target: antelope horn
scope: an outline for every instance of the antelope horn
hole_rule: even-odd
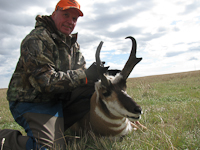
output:
[[[127,61],[123,69],[122,70],[121,75],[124,77],[122,78],[126,80],[137,63],[138,63],[143,59],[141,58],[136,58],[136,49],[137,45],[136,41],[133,37],[129,36],[124,39],[130,38],[132,41],[132,46],[131,53],[128,60]]]
[[[107,79],[102,71],[102,67],[104,67],[100,65],[102,65],[102,63],[100,59],[100,52],[103,44],[102,40],[97,48],[96,53],[95,57],[96,55],[96,59],[97,71],[100,77],[102,85],[106,87],[109,87],[110,83]]]

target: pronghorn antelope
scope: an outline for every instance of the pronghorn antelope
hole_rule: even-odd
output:
[[[96,54],[96,59],[97,69],[101,80],[95,83],[95,91],[90,101],[90,112],[84,116],[84,118],[74,124],[71,128],[77,132],[82,128],[83,129],[91,130],[95,133],[99,135],[106,136],[122,136],[127,134],[140,124],[143,127],[138,121],[141,117],[142,111],[141,107],[126,93],[126,80],[136,64],[140,62],[143,58],[136,58],[136,40],[132,37],[126,37],[132,39],[132,49],[129,58],[121,72],[114,76],[107,76],[100,71],[100,64],[102,64],[100,58],[100,52],[103,42],[100,43],[97,49]],[[135,122],[136,124],[132,123]]]

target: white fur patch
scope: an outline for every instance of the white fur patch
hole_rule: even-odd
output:
[[[127,124],[126,128],[118,135],[125,135],[129,133],[131,130],[132,132],[133,127],[132,127],[130,122],[126,117],[126,126]]]
[[[112,119],[108,117],[103,113],[105,112],[103,112],[97,107],[95,107],[95,113],[101,118],[103,118],[101,119],[109,123],[114,124],[120,125],[121,124],[125,121],[125,118],[121,119]]]
[[[114,83],[116,83],[122,79],[123,79],[123,76],[119,73],[117,74],[116,75],[112,80],[111,82]]]
[[[128,111],[122,106],[121,107],[120,103],[116,100],[112,101],[107,101],[109,102],[105,101],[104,102],[106,105],[108,109],[113,115],[121,117],[131,116],[132,117],[138,117],[138,114],[134,114]]]
[[[123,129],[126,128],[127,125],[125,120],[120,126],[116,127],[110,127],[111,130],[118,131]],[[126,119],[125,117],[124,119]]]

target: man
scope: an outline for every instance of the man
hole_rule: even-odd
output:
[[[35,29],[30,32],[21,43],[21,54],[14,73],[11,79],[7,93],[7,99],[8,99],[11,112],[16,122],[24,128],[28,135],[23,137],[19,131],[5,129],[0,131],[0,142],[5,137],[5,142],[3,146],[3,150],[12,149],[18,150],[29,149],[42,149],[60,147],[61,149],[65,146],[64,130],[74,123],[89,111],[89,99],[94,90],[92,86],[87,86],[88,82],[92,85],[98,78],[97,72],[95,64],[93,64],[87,69],[85,69],[85,60],[81,53],[77,41],[77,34],[71,34],[77,23],[78,17],[83,16],[79,3],[75,0],[60,0],[57,4],[55,10],[51,16],[37,16],[36,21]],[[106,73],[107,68],[101,67]]]

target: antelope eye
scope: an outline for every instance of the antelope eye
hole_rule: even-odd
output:
[[[102,93],[104,97],[107,97],[111,95],[111,91],[110,90],[106,90]]]

